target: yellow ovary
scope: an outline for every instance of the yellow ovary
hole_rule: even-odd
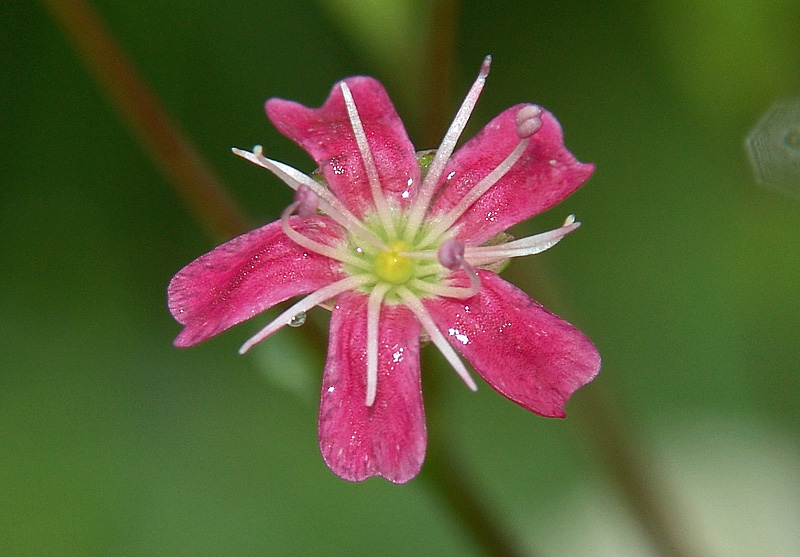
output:
[[[409,250],[409,245],[404,242],[398,241],[390,244],[388,251],[384,251],[378,254],[374,260],[374,266],[375,272],[380,279],[389,283],[397,285],[401,285],[407,282],[414,276],[415,264],[413,260],[406,256],[400,255],[400,253]]]

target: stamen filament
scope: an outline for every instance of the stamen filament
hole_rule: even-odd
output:
[[[431,340],[465,383],[472,390],[476,392],[477,386],[474,380],[471,376],[455,350],[449,343],[441,332],[424,306],[418,297],[416,296],[404,286],[399,286],[396,291],[403,300],[405,304],[414,314],[424,330],[427,332]]]
[[[376,397],[378,376],[379,322],[380,313],[382,302],[391,285],[387,283],[379,283],[373,289],[368,299],[367,308],[367,370],[366,393],[366,406],[371,407],[374,402]]]
[[[251,348],[284,326],[289,325],[295,316],[308,311],[317,305],[328,300],[345,291],[355,289],[368,283],[374,279],[369,275],[365,274],[347,277],[318,290],[299,301],[282,313],[255,335],[245,342],[239,350],[239,354],[244,354]]]
[[[478,77],[471,87],[435,154],[429,167],[428,172],[414,200],[409,212],[409,217],[404,237],[405,241],[411,242],[418,232],[424,218],[431,199],[435,191],[445,166],[449,160],[477,102],[483,88],[491,66],[491,56],[487,55],[482,64]]]
[[[233,153],[249,161],[270,171],[291,188],[296,190],[302,185],[308,186],[320,199],[320,209],[338,223],[365,242],[383,249],[388,249],[383,242],[343,205],[339,199],[326,187],[302,172],[286,164],[264,157],[261,145],[256,145],[252,153],[247,151],[236,148],[232,149]]]
[[[434,284],[417,279],[413,279],[409,284],[415,289],[439,296],[444,297],[462,299],[467,299],[476,295],[480,290],[481,282],[474,269],[472,269],[472,273],[467,273],[471,282],[471,287],[446,286],[441,284]]]
[[[324,256],[334,259],[365,271],[370,271],[371,267],[368,263],[346,251],[327,245],[317,242],[309,238],[298,232],[291,227],[290,216],[300,205],[300,201],[296,201],[287,206],[281,214],[281,225],[283,233],[300,246]]]
[[[380,220],[390,239],[393,240],[397,238],[394,222],[391,215],[391,211],[382,190],[378,173],[356,105],[349,87],[343,80],[340,85],[349,119],[368,179],[374,203]]]
[[[465,248],[465,258],[473,265],[483,265],[510,258],[538,254],[554,246],[565,236],[579,227],[581,223],[574,221],[574,215],[570,215],[565,224],[558,228],[546,232],[497,245]]]
[[[506,174],[520,158],[528,145],[529,139],[522,139],[510,154],[494,169],[464,196],[455,207],[448,212],[443,218],[437,220],[423,240],[417,245],[423,247],[428,246],[455,223],[474,203]]]

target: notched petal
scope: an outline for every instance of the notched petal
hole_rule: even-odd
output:
[[[365,168],[350,122],[340,86],[336,84],[321,108],[309,108],[296,102],[274,98],[267,101],[265,107],[267,115],[279,131],[297,143],[314,158],[331,189],[354,214],[361,217],[372,205],[372,198]],[[414,148],[390,99],[382,85],[373,78],[357,76],[345,80],[353,96],[368,142],[384,194],[399,206],[404,206],[409,202],[407,190],[413,191],[419,185],[419,171]]]
[[[600,355],[589,339],[575,327],[549,312],[523,292],[490,272],[478,271],[482,285],[480,293],[466,301],[443,298],[425,300],[425,305],[439,328],[448,335],[450,341],[488,383],[500,393],[529,410],[546,417],[565,417],[564,406],[573,392],[593,379],[600,370]]]
[[[594,165],[580,162],[565,148],[560,124],[550,112],[541,109],[541,126],[530,138],[523,154],[510,170],[465,212],[456,223],[457,237],[472,245],[479,245],[490,239],[496,234],[561,202],[589,179],[594,170]],[[442,214],[450,210],[477,184],[504,160],[514,149],[520,140],[517,131],[517,114],[527,105],[516,105],[503,112],[486,125],[482,130],[454,154],[443,173],[444,178],[431,213]]]
[[[304,249],[284,235],[280,222],[274,222],[229,241],[197,259],[179,271],[168,285],[168,306],[175,319],[185,327],[173,343],[179,347],[192,346],[254,316],[291,297],[312,292],[343,277],[338,262]],[[292,226],[318,242],[330,244],[341,239],[342,232],[339,226],[325,216],[306,218],[292,217]]]
[[[419,364],[419,325],[409,310],[402,306],[384,306],[380,313],[379,332],[377,395],[371,407],[366,405],[366,388],[367,296],[350,292],[338,297],[332,313],[328,355],[322,383],[319,423],[319,442],[324,461],[333,472],[348,481],[362,481],[373,476],[381,476],[394,483],[405,483],[417,475],[423,462],[427,437],[422,399]]]

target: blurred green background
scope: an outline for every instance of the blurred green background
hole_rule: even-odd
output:
[[[548,420],[527,413],[482,384],[477,395],[467,390],[431,347],[425,353],[423,384],[438,385],[435,409],[449,428],[449,440],[491,512],[533,555],[650,555],[654,551],[594,451],[589,414],[579,411],[589,389],[606,390],[681,537],[706,555],[800,555],[800,200],[755,185],[743,145],[744,137],[774,100],[800,94],[800,4],[787,1],[624,2],[602,7],[591,1],[551,2],[459,2],[452,24],[455,30],[453,92],[443,92],[451,117],[488,52],[495,58],[492,73],[465,138],[505,107],[524,101],[540,102],[561,120],[569,149],[598,168],[588,185],[563,204],[519,227],[519,234],[547,230],[574,212],[585,225],[550,252],[511,265],[506,276],[594,339],[605,361],[601,376],[572,399],[566,420]],[[171,347],[179,328],[165,308],[166,283],[179,268],[216,245],[138,144],[41,4],[12,0],[0,4],[0,140],[0,485],[0,555],[480,554],[478,548],[420,479],[399,487],[378,479],[351,485],[328,472],[316,448],[316,397],[327,338],[311,354],[296,330],[286,329],[243,358],[235,352],[265,317],[186,351]],[[94,2],[113,33],[234,195],[258,223],[273,221],[292,196],[274,177],[229,153],[261,142],[269,156],[310,172],[310,159],[268,124],[261,105],[271,95],[319,106],[336,80],[360,72],[383,80],[419,149],[425,123],[423,99],[431,3],[409,1],[131,2]],[[327,312],[317,309],[312,319],[323,328]]]

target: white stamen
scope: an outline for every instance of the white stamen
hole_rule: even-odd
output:
[[[371,266],[366,262],[353,255],[349,252],[335,247],[323,244],[307,237],[292,228],[290,218],[291,214],[301,206],[302,201],[296,201],[285,208],[281,215],[281,225],[283,233],[300,246],[324,256],[334,259],[361,269],[367,271],[371,271]]]
[[[528,139],[522,139],[508,156],[461,199],[458,204],[443,217],[437,221],[419,245],[423,247],[429,245],[455,223],[457,219],[469,209],[474,203],[506,174],[521,157],[529,141]]]
[[[465,247],[465,258],[473,265],[484,265],[510,258],[538,254],[554,246],[565,236],[579,227],[581,223],[575,221],[575,215],[570,215],[562,226],[553,230],[505,243],[490,246],[470,247]]]
[[[396,238],[396,233],[389,206],[383,194],[378,173],[356,105],[351,92],[346,82],[342,81],[340,85],[349,119],[368,179],[374,203],[379,217],[383,226],[390,238]]]
[[[480,290],[481,283],[477,273],[472,268],[472,274],[468,273],[471,283],[470,287],[447,286],[442,284],[428,282],[418,279],[412,279],[408,285],[420,291],[442,297],[461,299],[468,299],[476,295]]]
[[[343,292],[360,287],[374,279],[368,275],[356,275],[347,277],[314,292],[293,305],[281,314],[250,339],[239,349],[239,353],[243,354],[251,348],[284,326],[290,325],[296,315],[307,312],[315,306],[330,299]]]
[[[404,238],[408,242],[413,241],[425,216],[430,201],[435,191],[445,166],[453,152],[460,136],[466,126],[483,88],[491,66],[491,56],[487,55],[483,62],[478,76],[469,91],[434,156],[429,167],[428,172],[412,205]]]
[[[320,209],[338,223],[365,242],[383,249],[388,249],[382,241],[364,226],[360,220],[351,213],[329,189],[309,176],[286,164],[264,157],[261,145],[256,145],[251,152],[236,148],[232,149],[233,153],[249,161],[270,171],[291,188],[297,190],[301,184],[310,188],[320,199]]]
[[[529,104],[522,107],[515,116],[516,132],[520,140],[511,153],[494,169],[464,196],[454,208],[449,211],[447,215],[437,221],[435,225],[419,245],[423,247],[427,246],[437,238],[446,230],[509,171],[520,158],[529,144],[529,138],[541,128],[542,122],[540,118],[542,111],[537,105]]]
[[[371,407],[375,400],[377,388],[378,373],[379,323],[380,312],[383,299],[385,295],[392,286],[387,283],[380,283],[373,288],[368,299],[367,310],[367,361],[366,406]]]
[[[398,295],[402,298],[405,304],[414,314],[420,323],[422,327],[428,334],[431,340],[465,383],[471,390],[476,391],[477,386],[474,380],[471,376],[455,350],[449,343],[436,325],[432,318],[419,299],[410,291],[405,287],[401,286],[397,288]]]

